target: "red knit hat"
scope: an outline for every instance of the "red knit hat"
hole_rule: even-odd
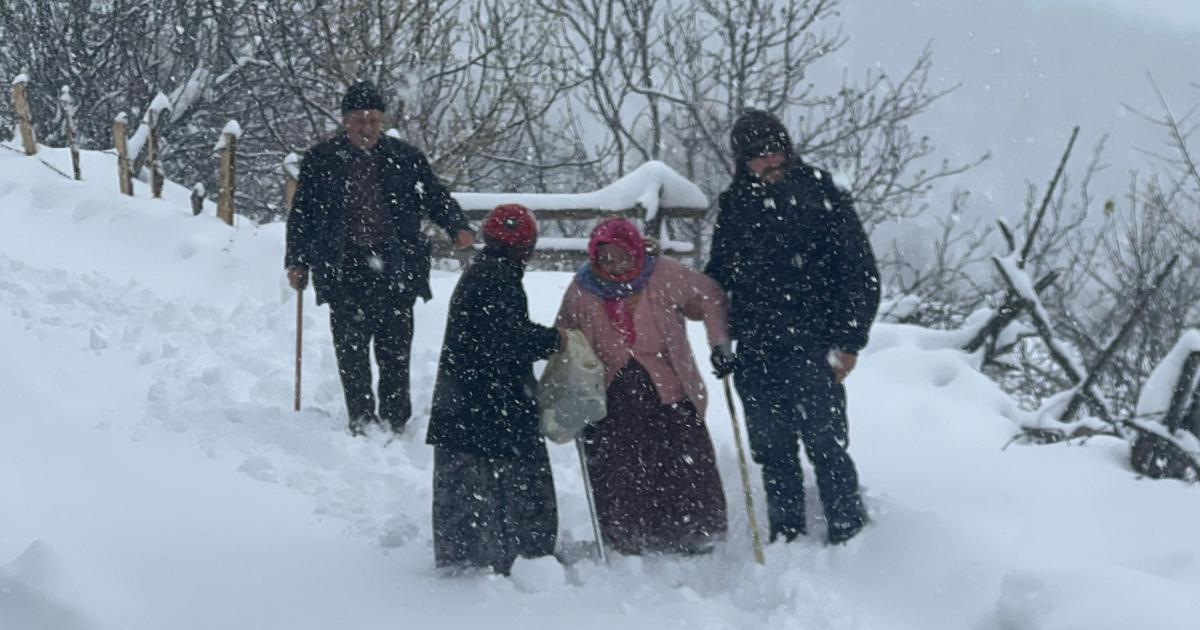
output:
[[[537,229],[536,220],[532,212],[527,208],[519,204],[503,204],[494,208],[489,214],[484,221],[482,229],[485,244],[513,250],[532,250],[537,240]]]

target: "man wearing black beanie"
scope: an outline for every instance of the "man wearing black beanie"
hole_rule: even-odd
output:
[[[362,81],[349,87],[341,103],[344,132],[309,149],[302,163],[298,188],[288,216],[285,265],[292,288],[304,290],[311,272],[319,304],[329,303],[332,334],[352,432],[361,435],[370,422],[386,423],[394,433],[402,432],[410,416],[409,372],[413,324],[413,306],[417,297],[429,300],[430,243],[421,231],[421,219],[427,216],[447,232],[457,248],[469,248],[475,238],[457,202],[433,172],[425,155],[413,146],[382,134],[382,117],[387,105],[375,85]],[[370,351],[373,343],[379,374],[378,407],[373,389]]]
[[[736,165],[733,181],[720,197],[720,209],[706,272],[731,294],[730,328],[737,343],[737,357],[713,355],[718,377],[733,372],[745,406],[749,439],[754,459],[762,466],[771,538],[790,541],[806,533],[805,493],[798,442],[802,440],[812,465],[828,525],[828,542],[838,545],[855,536],[866,523],[856,468],[848,453],[846,399],[842,381],[854,367],[858,352],[865,346],[880,300],[879,272],[871,247],[849,194],[835,186],[829,173],[805,163],[795,153],[788,133],[775,115],[753,108],[742,113],[733,126],[730,140]]]

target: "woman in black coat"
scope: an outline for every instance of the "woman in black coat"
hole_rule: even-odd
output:
[[[554,353],[561,343],[558,330],[529,321],[527,299],[522,283],[525,265],[535,246],[536,223],[528,209],[515,204],[496,207],[483,224],[485,247],[461,277],[450,302],[446,334],[438,370],[427,442],[435,446],[433,493],[434,550],[437,566],[455,569],[486,567],[506,575],[517,556],[535,557],[553,554],[557,532],[557,511],[548,454],[539,430],[533,363]]]

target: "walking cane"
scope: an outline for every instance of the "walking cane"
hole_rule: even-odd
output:
[[[301,381],[302,347],[303,299],[303,289],[297,289],[296,339],[295,358],[295,384],[294,411],[300,411],[301,405]]]
[[[593,527],[597,552],[602,563],[608,563],[599,522],[591,483],[587,465],[587,457],[582,443],[580,439],[576,439],[575,442],[580,462],[584,485]]]
[[[726,375],[723,380],[726,399],[728,405],[737,452],[744,493],[749,525],[756,562],[762,566],[765,562],[764,555],[753,501],[748,466],[743,446],[730,377]]]

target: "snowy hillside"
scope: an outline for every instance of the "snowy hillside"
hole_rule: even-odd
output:
[[[931,331],[881,324],[850,382],[851,452],[859,465],[874,523],[845,547],[826,548],[820,522],[809,540],[769,547],[764,568],[752,560],[728,415],[717,397],[708,417],[732,510],[731,536],[712,557],[696,559],[626,558],[606,567],[584,562],[565,569],[550,560],[519,562],[512,577],[442,578],[433,571],[429,512],[432,450],[422,443],[447,301],[457,276],[435,271],[433,301],[418,306],[412,384],[417,415],[409,433],[391,445],[379,433],[360,440],[347,435],[325,308],[305,305],[304,411],[291,412],[295,302],[282,277],[282,225],[226,227],[209,215],[192,218],[183,188],[169,187],[166,200],[118,197],[111,156],[86,154],[83,183],[66,180],[36,160],[3,149],[0,153],[0,628],[7,630],[510,628],[652,629],[861,628],[937,630],[1195,628],[1200,621],[1200,503],[1195,486],[1137,479],[1128,469],[1127,445],[1099,437],[1084,444],[1006,448],[1020,413],[1011,400]],[[590,539],[591,533],[573,448],[552,447],[563,540]],[[526,279],[534,319],[550,322],[570,275],[534,272]],[[69,162],[66,151],[44,150],[39,157],[61,168]],[[690,330],[704,362],[703,330]]]

